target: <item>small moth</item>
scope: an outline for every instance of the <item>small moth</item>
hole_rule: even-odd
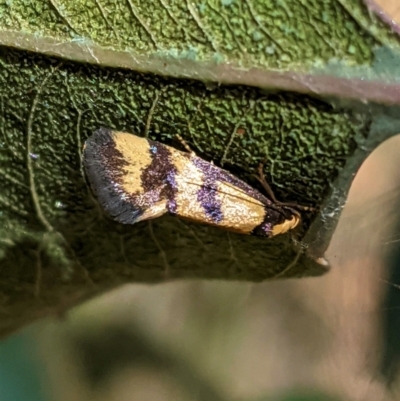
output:
[[[131,134],[100,128],[85,143],[83,157],[84,166],[91,187],[101,205],[114,220],[124,224],[133,224],[140,221],[156,218],[166,213],[196,222],[213,225],[235,232],[265,237],[270,237],[284,233],[296,227],[300,221],[300,214],[296,208],[271,200],[244,182],[228,172],[198,157],[192,152],[183,152],[169,146]]]

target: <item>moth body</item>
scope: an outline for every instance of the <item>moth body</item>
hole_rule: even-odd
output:
[[[85,143],[83,159],[84,165],[91,187],[101,205],[112,218],[120,223],[131,224],[144,220],[156,218],[166,213],[196,222],[209,224],[240,233],[269,237],[286,232],[297,226],[300,220],[299,212],[290,207],[275,203],[253,188],[228,172],[202,159],[191,153],[183,152],[169,146],[131,134],[100,128]]]

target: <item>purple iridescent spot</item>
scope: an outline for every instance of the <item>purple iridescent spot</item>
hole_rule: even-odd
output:
[[[261,227],[262,231],[265,232],[266,235],[269,235],[272,231],[272,227],[273,227],[271,223],[269,222],[264,222]]]
[[[167,184],[171,189],[172,190],[171,192],[175,193],[177,189],[177,183],[176,185],[175,174],[176,176],[175,170],[170,170],[167,174],[165,180]],[[176,214],[177,208],[177,204],[173,196],[168,198],[167,206],[169,213],[174,214]]]
[[[175,200],[176,199],[170,199],[172,200],[168,200],[167,205],[168,212],[174,215],[177,213],[177,204]]]
[[[223,220],[223,214],[221,208],[221,201],[217,198],[218,190],[217,183],[220,173],[219,169],[217,169],[211,164],[201,159],[195,157],[191,160],[195,166],[201,170],[204,176],[204,181],[202,186],[197,192],[197,199],[204,211],[207,217],[209,217],[213,222],[218,223]]]

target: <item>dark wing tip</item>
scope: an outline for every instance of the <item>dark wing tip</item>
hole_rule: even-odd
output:
[[[85,143],[83,153],[83,163],[86,174],[91,187],[100,204],[107,213],[115,220],[124,224],[134,224],[143,211],[139,208],[131,201],[129,201],[129,196],[121,188],[121,179],[124,174],[124,167],[126,163],[123,156],[116,147],[112,130],[105,128],[100,128],[89,137]]]

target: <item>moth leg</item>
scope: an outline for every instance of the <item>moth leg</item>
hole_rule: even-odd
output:
[[[259,181],[270,198],[274,203],[280,206],[284,206],[296,209],[296,210],[309,211],[315,211],[315,208],[300,205],[295,202],[282,202],[278,201],[272,189],[268,183],[265,178],[265,175],[263,169],[264,165],[261,162],[258,167],[258,175],[256,175],[257,180]]]
[[[195,152],[191,149],[187,142],[178,134],[175,135],[175,136],[188,153],[190,153],[191,156],[197,156]],[[209,163],[213,165],[214,165],[214,163],[212,159]]]
[[[187,152],[194,156],[196,156],[195,152],[191,149],[187,142],[178,134],[175,135],[175,136],[179,141],[183,147],[184,147]]]
[[[274,203],[280,203],[275,196],[275,195],[267,181],[266,182],[265,175],[263,170],[264,166],[263,163],[260,163],[258,167],[258,175],[255,176],[257,179],[261,184],[268,195]]]

